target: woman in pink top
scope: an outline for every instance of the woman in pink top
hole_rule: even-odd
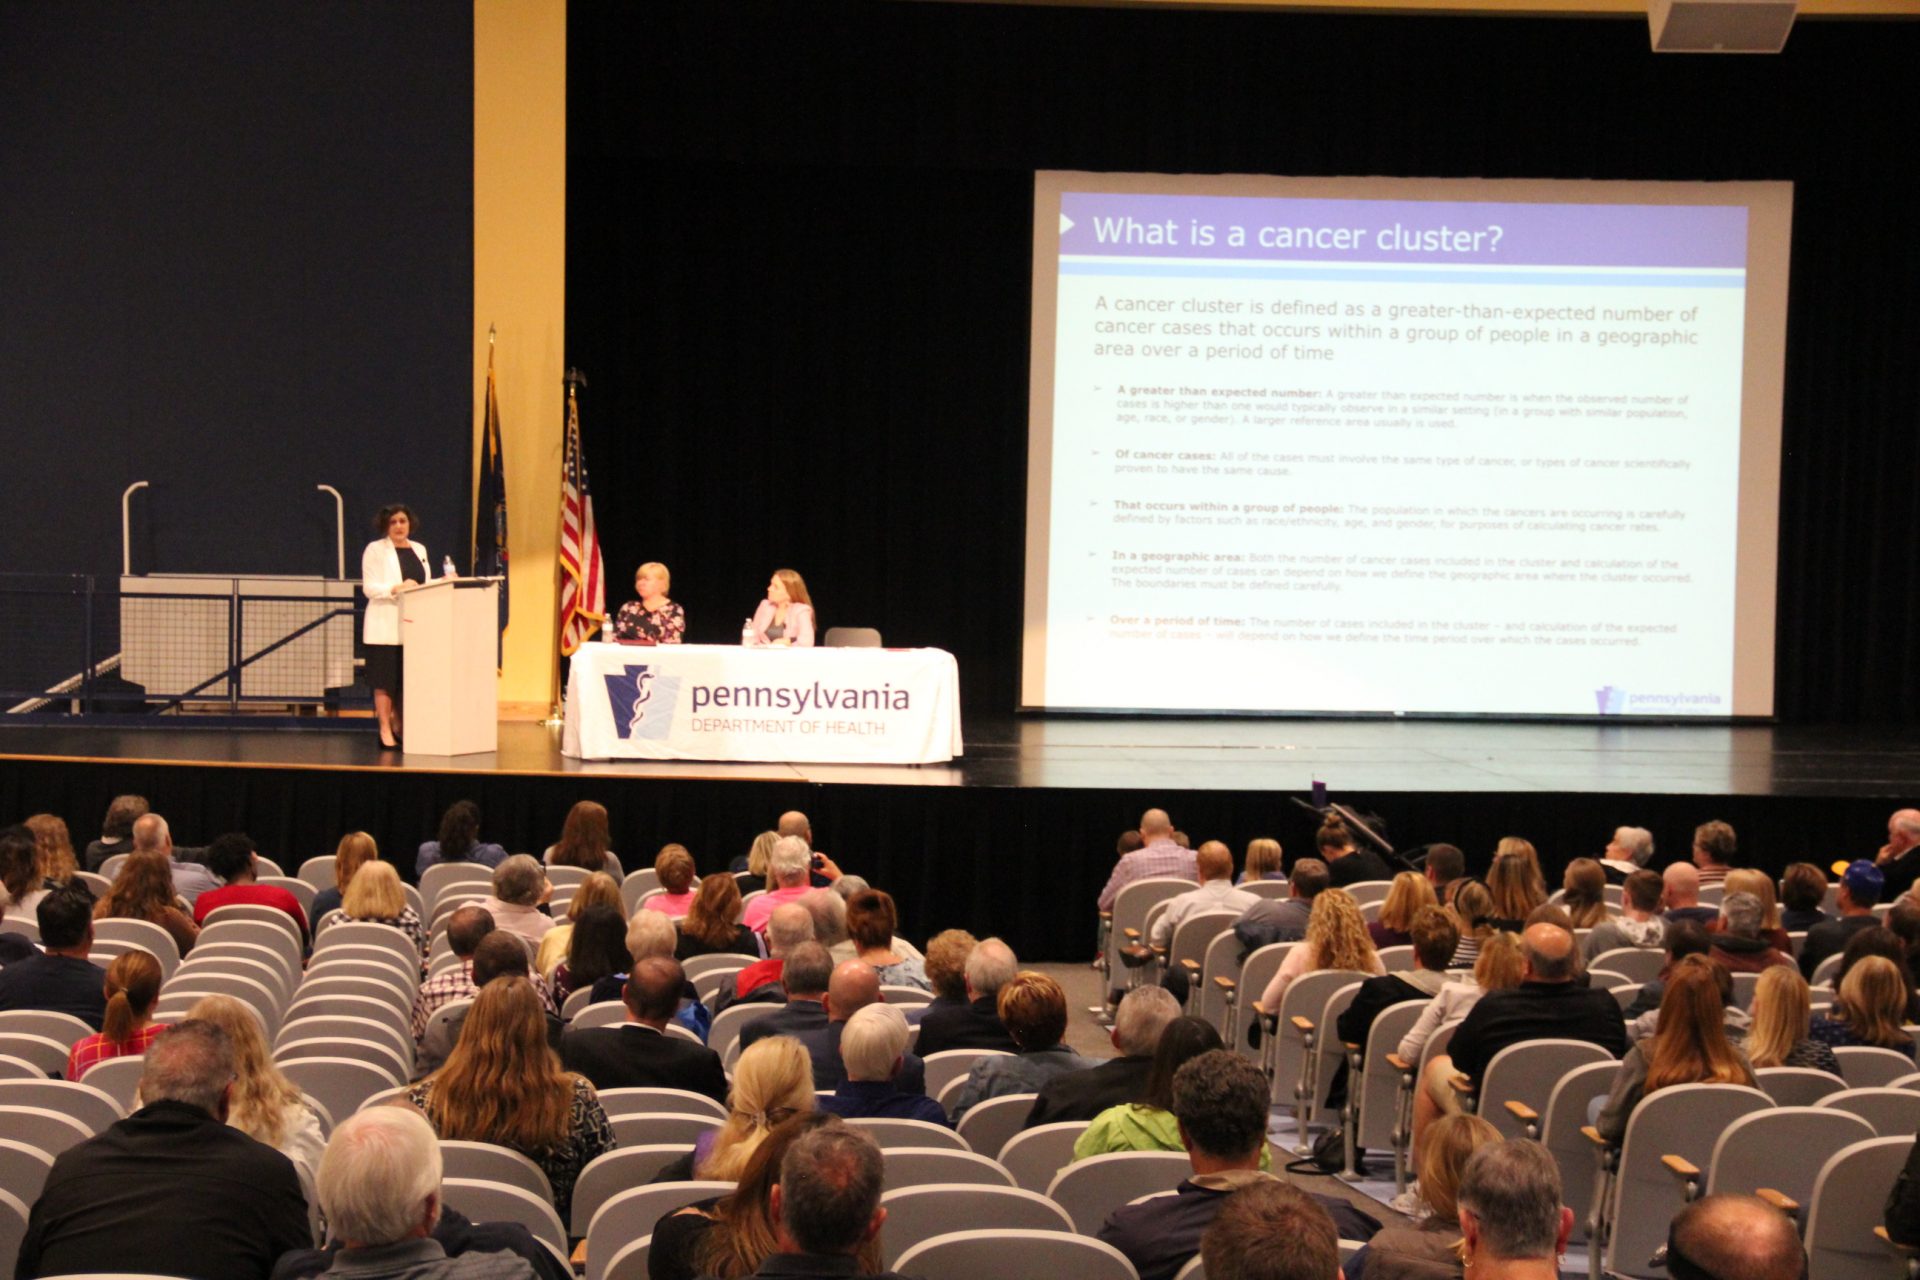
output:
[[[753,645],[812,647],[815,643],[814,613],[804,581],[796,571],[783,568],[775,571],[769,583],[766,597],[758,606],[751,623]]]
[[[670,843],[661,848],[653,866],[662,891],[646,899],[646,907],[675,919],[685,916],[693,903],[696,880],[694,862],[688,850],[678,843]]]

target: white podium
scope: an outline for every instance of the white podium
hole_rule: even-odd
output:
[[[403,659],[403,713],[405,748],[408,754],[461,755],[497,750],[497,580],[488,578],[449,578],[410,588],[400,594]]]

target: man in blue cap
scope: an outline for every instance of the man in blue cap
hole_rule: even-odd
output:
[[[1837,894],[1838,918],[1826,920],[1809,930],[1799,960],[1802,975],[1811,980],[1819,964],[1828,957],[1841,954],[1852,935],[1879,923],[1872,909],[1880,899],[1885,883],[1883,874],[1872,861],[1862,859],[1851,862],[1841,877]]]

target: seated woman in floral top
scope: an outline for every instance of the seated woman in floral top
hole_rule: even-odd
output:
[[[657,562],[647,562],[636,571],[635,590],[639,599],[622,605],[613,623],[613,638],[619,640],[643,640],[658,644],[683,644],[686,624],[683,607],[667,598],[670,576],[667,567]]]
[[[362,865],[354,874],[343,897],[339,916],[333,917],[333,923],[377,923],[400,929],[424,957],[428,941],[426,928],[406,897],[398,873],[391,863],[376,860]]]

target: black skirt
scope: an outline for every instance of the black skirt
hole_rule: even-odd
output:
[[[387,692],[397,701],[401,696],[403,671],[402,646],[398,644],[385,644],[365,643],[365,677],[370,688]]]

